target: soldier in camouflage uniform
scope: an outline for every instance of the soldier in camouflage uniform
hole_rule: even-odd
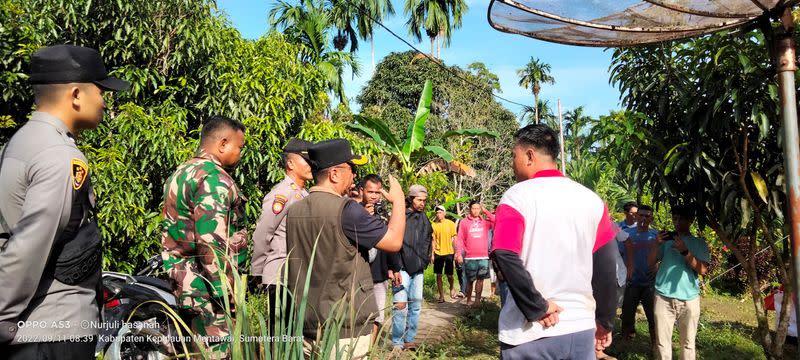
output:
[[[227,357],[228,343],[225,338],[229,335],[228,322],[224,308],[226,293],[233,311],[233,280],[232,271],[239,266],[246,253],[247,243],[247,234],[245,229],[237,231],[237,222],[242,217],[244,199],[234,181],[224,168],[236,165],[241,157],[241,149],[244,143],[244,127],[240,122],[222,117],[211,117],[202,128],[200,149],[194,158],[179,166],[165,185],[162,230],[162,239],[164,267],[169,274],[179,306],[193,318],[189,319],[193,334],[206,337],[206,341],[212,348],[215,357]],[[226,280],[226,290],[222,289]]]

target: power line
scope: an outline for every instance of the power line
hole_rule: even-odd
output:
[[[739,263],[734,266],[728,269],[724,272],[716,276],[710,280],[702,282],[705,284],[709,284],[716,280],[717,279],[741,266],[741,263]],[[758,255],[767,250],[770,249],[771,245],[768,245],[762,249],[754,254],[753,256],[754,256]],[[778,243],[779,242],[785,240],[789,238],[789,236],[784,236],[783,238],[776,240],[773,244],[773,245]]]
[[[470,81],[442,63],[437,59],[434,58],[430,55],[422,51],[405,39],[394,32],[378,20],[374,18],[364,9],[362,5],[355,4],[349,0],[343,0],[349,3],[359,9],[360,12],[372,21],[377,24],[388,32],[393,36],[405,44],[419,54],[423,55],[435,64],[452,75],[473,87],[481,91],[485,91],[485,88]],[[490,95],[500,100],[526,108],[531,106],[513,101],[493,93],[492,91],[488,91]]]

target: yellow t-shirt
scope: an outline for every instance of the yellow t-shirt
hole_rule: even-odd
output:
[[[434,255],[447,255],[454,254],[454,251],[452,239],[457,234],[456,225],[454,222],[448,219],[438,222],[435,221],[431,223],[433,231],[433,237]]]

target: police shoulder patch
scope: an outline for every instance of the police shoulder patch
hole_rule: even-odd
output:
[[[276,195],[273,202],[272,206],[272,210],[275,215],[279,214],[284,209],[286,202],[287,204],[288,199],[287,197],[280,195]]]
[[[77,190],[81,189],[85,182],[88,176],[88,165],[80,159],[76,158],[72,158],[71,163],[71,171],[73,186],[74,189]]]

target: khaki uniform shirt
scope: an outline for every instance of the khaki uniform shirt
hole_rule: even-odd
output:
[[[251,265],[253,275],[262,276],[262,284],[274,285],[280,277],[286,254],[286,216],[288,207],[307,196],[307,190],[299,186],[287,175],[284,180],[273,187],[271,191],[265,196],[262,206],[262,212],[253,235],[253,255]]]

